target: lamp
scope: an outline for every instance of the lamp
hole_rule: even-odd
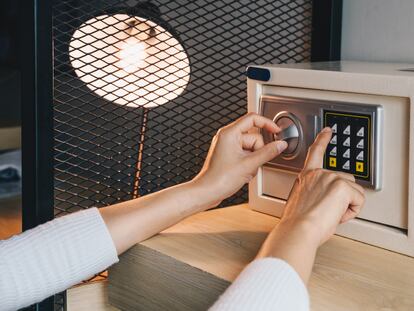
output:
[[[125,10],[113,10],[103,15],[92,18],[83,23],[73,34],[69,46],[69,55],[71,64],[76,74],[85,85],[97,95],[109,101],[119,105],[136,108],[143,108],[135,181],[134,185],[133,198],[138,197],[138,192],[146,128],[149,109],[165,104],[179,96],[185,90],[190,78],[190,63],[186,52],[178,37],[167,23],[160,18],[161,14],[157,6],[149,2],[144,2],[131,9]]]

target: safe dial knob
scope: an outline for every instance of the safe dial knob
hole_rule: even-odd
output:
[[[289,159],[295,158],[300,148],[299,147],[301,143],[302,139],[302,130],[301,125],[299,119],[295,115],[287,111],[283,111],[278,113],[275,117],[273,121],[278,125],[281,130],[279,133],[274,135],[274,140],[283,140],[287,142],[288,146],[282,154],[282,158]]]

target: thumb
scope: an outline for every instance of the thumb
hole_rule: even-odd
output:
[[[267,144],[261,148],[251,153],[249,157],[249,163],[257,168],[258,167],[271,160],[276,157],[286,149],[288,145],[287,142],[283,141],[274,141],[272,142]]]

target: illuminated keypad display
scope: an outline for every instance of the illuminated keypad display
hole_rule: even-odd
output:
[[[352,174],[358,179],[370,181],[370,143],[371,125],[372,121],[370,115],[324,110],[323,115],[323,125],[331,127],[333,134],[326,153],[324,163],[324,167],[331,170],[346,172]]]

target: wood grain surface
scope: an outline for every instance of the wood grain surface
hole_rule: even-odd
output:
[[[100,281],[88,283],[73,287],[67,291],[67,301],[66,310],[69,311],[118,311],[120,310],[108,304],[107,285],[107,280],[103,281]]]
[[[193,306],[193,310],[206,310],[212,302],[255,256],[267,234],[278,222],[277,218],[252,211],[245,204],[222,209],[212,210],[191,217],[156,236],[135,246],[121,257],[119,263],[109,271],[109,302],[125,311],[134,310],[187,310]],[[414,259],[348,239],[336,236],[318,250],[314,269],[309,286],[312,311],[360,311],[388,310],[414,311]],[[193,297],[192,293],[201,287],[210,298],[203,301]]]
[[[123,259],[134,269],[125,269],[120,265],[115,265],[111,270],[109,274],[109,300],[111,304],[122,310],[144,310],[161,311],[165,310],[174,311],[200,311],[204,310],[215,302],[217,298],[231,283],[215,276],[165,255],[143,245],[139,245],[129,251],[127,256]]]

